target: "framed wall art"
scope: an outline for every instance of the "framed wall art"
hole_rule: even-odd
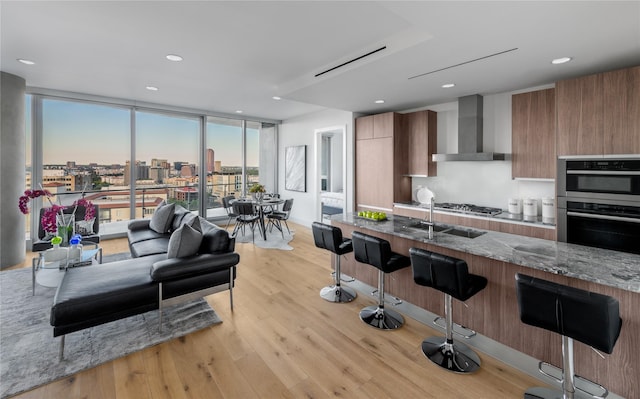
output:
[[[285,189],[292,191],[306,192],[306,145],[301,145],[299,146],[290,146],[285,148]]]

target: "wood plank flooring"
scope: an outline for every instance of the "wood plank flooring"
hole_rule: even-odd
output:
[[[251,244],[237,244],[236,249],[241,257],[234,295],[234,312],[230,310],[228,292],[215,294],[206,298],[222,318],[223,323],[172,341],[158,345],[16,396],[20,398],[93,398],[97,399],[192,398],[332,398],[521,398],[527,387],[541,385],[538,381],[482,353],[480,371],[471,375],[461,375],[447,372],[430,363],[420,351],[420,343],[427,336],[443,334],[407,317],[405,326],[395,331],[378,331],[362,323],[358,317],[358,310],[375,302],[374,297],[360,293],[354,302],[347,304],[328,303],[319,297],[320,289],[331,282],[330,253],[315,248],[310,229],[290,223],[294,230],[293,251],[268,250],[255,247]],[[103,241],[105,255],[128,250],[126,239]],[[26,261],[17,267],[30,266],[31,253]]]

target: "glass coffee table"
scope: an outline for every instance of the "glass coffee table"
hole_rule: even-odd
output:
[[[97,243],[83,243],[82,253],[79,261],[73,262],[69,262],[66,256],[62,253],[68,249],[64,247],[56,249],[53,248],[39,253],[39,256],[32,259],[32,295],[35,295],[35,287],[36,283],[41,286],[53,288],[58,286],[63,277],[65,272],[70,268],[77,267],[89,266],[102,263],[102,249]]]

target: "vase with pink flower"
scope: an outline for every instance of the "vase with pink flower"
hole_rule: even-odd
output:
[[[68,245],[70,239],[75,233],[76,222],[75,217],[77,209],[80,205],[85,208],[85,221],[90,221],[92,226],[95,219],[95,209],[91,201],[81,198],[68,207],[56,204],[51,199],[51,194],[48,190],[25,190],[24,195],[19,198],[19,208],[23,214],[29,214],[29,209],[28,204],[30,200],[41,196],[45,196],[50,206],[43,208],[42,216],[40,222],[43,229],[50,237],[57,236],[61,237],[62,241],[60,245],[64,246]]]

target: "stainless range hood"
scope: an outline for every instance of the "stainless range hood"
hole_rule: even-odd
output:
[[[435,162],[452,161],[494,161],[498,160],[502,161],[510,159],[510,154],[506,154],[490,152],[483,152],[483,98],[479,95],[472,95],[459,98],[458,103],[458,153],[448,154],[433,154],[431,159]]]

